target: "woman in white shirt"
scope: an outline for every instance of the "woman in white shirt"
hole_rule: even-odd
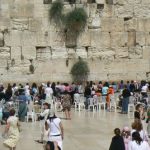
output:
[[[140,136],[139,132],[134,132],[132,135],[132,141],[130,141],[128,146],[128,150],[150,150],[149,144],[145,141],[144,142]]]
[[[143,131],[143,126],[141,121],[138,119],[134,119],[136,120],[132,123],[132,127],[131,134],[137,131],[138,133],[139,131],[140,136],[143,141],[148,141],[148,135],[146,131],[144,129]]]
[[[54,112],[55,111],[51,111],[49,117],[49,118],[45,123],[45,128],[46,130],[50,129],[48,140],[48,141],[57,142],[57,143],[61,150],[63,149],[62,142],[64,137],[64,133],[63,126],[61,122],[60,118],[57,118]]]

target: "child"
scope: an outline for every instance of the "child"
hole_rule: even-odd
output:
[[[148,107],[147,112],[147,118],[146,123],[148,123],[147,130],[148,135],[150,138],[150,107]]]
[[[128,127],[124,127],[122,133],[122,138],[123,136],[125,146],[125,150],[128,150],[128,145],[131,140],[131,138],[130,133],[131,135],[130,130]]]
[[[125,147],[123,137],[121,136],[121,132],[119,128],[116,128],[114,131],[115,136],[112,138],[112,140],[109,150],[125,150]]]

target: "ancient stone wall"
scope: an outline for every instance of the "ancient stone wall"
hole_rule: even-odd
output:
[[[84,32],[79,36],[76,49],[66,48],[65,43],[65,36],[63,31],[62,31],[49,21],[48,11],[51,5],[51,0],[0,0],[0,77],[0,82],[19,81],[25,82],[29,81],[44,81],[48,80],[61,81],[71,81],[70,72],[70,68],[77,60],[78,56],[82,57],[88,62],[90,69],[90,73],[89,80],[121,80],[119,79],[129,80],[133,79],[137,80],[146,79],[146,72],[150,71],[150,0],[81,0],[77,0],[76,7],[84,7],[88,15],[88,23]],[[76,6],[65,2],[64,8],[66,13],[71,10]],[[29,67],[32,64],[35,68],[34,74],[31,74]]]

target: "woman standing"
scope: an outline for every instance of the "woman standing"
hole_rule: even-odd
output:
[[[134,132],[132,135],[132,141],[129,143],[128,150],[150,150],[149,144],[145,141],[144,142],[140,136],[139,132]]]
[[[10,149],[10,150],[14,150],[16,149],[16,145],[19,139],[19,125],[18,118],[13,115],[15,115],[15,111],[16,110],[12,109],[10,111],[10,116],[7,121],[7,124],[5,129],[4,136],[7,132],[8,134],[8,140],[7,138],[4,142],[4,145]]]
[[[128,111],[129,97],[131,96],[130,93],[129,89],[128,91],[126,84],[124,87],[124,91],[123,89],[122,93],[123,98],[122,103],[122,112],[123,114],[127,114],[128,112]]]
[[[63,110],[65,113],[66,119],[72,120],[71,119],[71,113],[70,115],[71,107],[71,97],[67,91],[65,91],[64,94],[62,104]]]
[[[59,117],[58,119],[57,117],[53,111],[51,111],[49,117],[49,118],[45,123],[45,128],[46,130],[50,129],[48,140],[50,142],[57,142],[59,147],[60,147],[61,150],[62,150],[63,146],[62,147],[62,142],[64,138],[64,133],[63,126]]]

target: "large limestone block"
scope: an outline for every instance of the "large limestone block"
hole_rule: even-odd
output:
[[[91,46],[94,47],[99,47],[97,48],[102,47],[110,47],[110,34],[107,32],[102,32],[99,30],[90,30],[91,34]]]
[[[111,32],[111,47],[121,47],[126,45],[128,41],[128,33],[126,32]]]
[[[0,32],[0,47],[3,47],[4,45],[4,38],[3,33]]]
[[[134,6],[134,16],[140,18],[144,18],[142,17],[146,18],[149,18],[150,14],[150,5],[144,4],[146,5],[141,5],[141,3],[140,3],[136,5],[132,5]]]
[[[148,32],[149,33],[145,33],[146,42],[145,40],[146,43],[146,46],[150,46],[150,33]]]
[[[78,58],[80,56],[82,58],[87,58],[87,50],[86,52],[85,48],[77,48],[76,50],[76,54]]]
[[[39,60],[48,60],[52,58],[52,48],[50,47],[44,46],[46,47],[39,46],[38,48],[37,46],[35,52],[32,48],[32,53],[34,53],[34,56]]]
[[[105,1],[103,0],[96,0],[96,3],[99,4],[105,4]]]
[[[89,17],[93,17],[93,19],[96,15],[97,9],[97,4],[95,3],[91,3],[93,4],[89,4]]]
[[[15,18],[11,19],[11,28],[14,30],[18,30],[23,31],[24,30],[28,30],[28,28],[29,20],[27,19],[22,19]]]
[[[9,18],[10,17],[9,10],[9,3],[10,2],[1,0],[0,5],[0,10],[1,8],[0,15],[2,17]]]
[[[77,40],[78,44],[78,46],[82,46],[87,47],[91,46],[91,39],[90,32],[86,31],[81,34],[80,35]]]
[[[146,0],[142,0],[142,4],[147,4],[148,5],[149,4],[150,6],[150,1]]]
[[[125,17],[133,17],[134,11],[133,13],[134,9],[133,11],[133,5],[126,3],[128,4],[122,5],[116,5],[115,10],[114,16],[115,14],[115,16],[124,18]]]
[[[130,47],[129,50],[129,58],[134,59],[141,59],[143,56],[143,48],[141,46],[137,46],[135,47]]]
[[[48,34],[48,42],[50,46],[51,46],[58,47],[56,46],[64,47],[65,45],[65,40],[66,36],[63,31],[59,31],[53,30],[55,31],[49,31]]]
[[[24,57],[24,58],[29,60],[30,59],[35,59],[36,57],[36,50],[35,46],[31,46],[25,45],[27,46],[23,46],[22,49],[22,54]]]
[[[99,16],[93,18],[89,18],[89,21],[88,28],[93,29],[97,29],[101,27],[101,21]]]
[[[2,17],[0,15],[0,27],[3,27],[8,29],[9,27],[10,29],[10,18]]]
[[[11,49],[11,59],[20,60],[21,60],[21,52],[22,54],[21,50],[22,52],[22,47],[21,46],[19,47],[20,46],[16,47],[12,46]]]
[[[129,18],[129,20],[125,21],[124,26],[125,24],[125,31],[137,30],[137,18],[131,18],[133,19]]]
[[[114,48],[116,49],[116,53],[115,58],[119,58],[117,59],[124,58],[128,58],[129,54],[128,53],[128,48],[126,47],[116,47],[118,48]]]
[[[33,19],[32,17],[30,20],[29,18],[29,30],[32,31],[39,31],[41,29],[42,23],[41,18],[36,19],[38,18],[34,19],[36,18]]]
[[[109,51],[105,51],[100,53],[100,57],[102,61],[103,60],[109,62],[114,60],[115,52],[111,50]]]
[[[146,19],[138,19],[138,23],[137,30],[139,31],[143,31],[150,32],[149,23],[150,25],[150,18]]]
[[[146,43],[145,44],[146,40],[146,36],[145,32],[136,32],[136,44],[141,45],[139,46],[144,46]]]
[[[113,17],[115,12],[115,6],[113,5],[104,5],[104,9],[100,11],[100,15],[105,18],[106,17]]]
[[[124,31],[124,22],[123,18],[103,18],[102,17],[101,22],[102,31],[109,32],[113,31],[120,32]]]
[[[52,57],[53,59],[60,58],[68,58],[68,54],[66,48],[64,47],[52,47]]]
[[[8,46],[21,46],[23,43],[23,37],[22,39],[23,35],[23,32],[21,31],[16,30],[12,30],[6,34],[5,35],[4,40],[5,38],[5,44]]]
[[[0,47],[0,59],[6,59],[4,60],[9,59],[10,59],[10,47]]]
[[[10,10],[10,17],[30,17],[28,18],[33,17],[34,13],[33,14],[34,7],[34,3],[33,5],[32,1],[28,1],[29,3],[26,2],[26,0],[24,1],[20,1],[22,2],[17,1],[19,2],[16,1],[14,2]]]
[[[26,45],[31,46],[35,46],[36,44],[36,34],[33,32],[28,31],[24,31],[22,37],[22,45],[24,46],[28,46]]]
[[[38,32],[36,32],[36,37],[35,35],[36,39],[36,42],[37,46],[48,46],[49,44],[48,43],[50,42],[48,36],[50,35],[47,35],[46,31],[45,33],[40,31]]]
[[[150,46],[144,46],[143,49],[143,59],[150,59]]]
[[[34,3],[34,7],[33,11],[34,15],[32,15],[36,18],[40,18],[38,17],[42,18],[44,14],[44,8],[43,1],[39,1],[39,2]]]

